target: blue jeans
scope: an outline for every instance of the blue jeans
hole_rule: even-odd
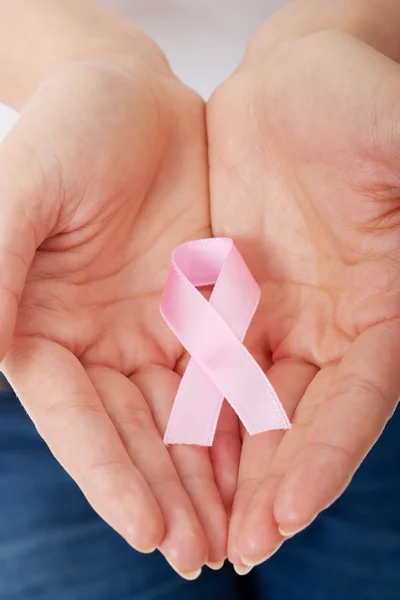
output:
[[[400,410],[395,414],[378,443],[362,465],[350,487],[339,501],[321,515],[311,527],[287,542],[268,563],[257,568],[244,578],[237,577],[228,563],[220,572],[212,572],[206,568],[197,582],[186,582],[180,579],[157,553],[147,556],[137,554],[93,512],[76,486],[53,458],[11,391],[0,393],[0,600],[180,600],[186,598],[193,600],[400,600],[400,477]]]

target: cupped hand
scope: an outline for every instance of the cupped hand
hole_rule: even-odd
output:
[[[293,422],[292,430],[244,437],[238,485],[229,532],[229,558],[238,565],[255,565],[270,556],[286,537],[305,527],[344,490],[361,461],[375,442],[395,408],[400,391],[399,353],[400,349],[400,108],[400,69],[397,64],[349,34],[327,31],[276,42],[263,56],[251,51],[237,72],[217,90],[208,105],[212,234],[233,236],[262,288],[260,309],[245,342],[268,374]]]
[[[179,381],[179,366],[185,359],[183,351],[161,319],[158,304],[173,248],[182,241],[210,235],[206,148],[203,102],[173,76],[160,52],[152,62],[133,57],[66,64],[44,81],[26,106],[16,126],[0,148],[0,337],[2,368],[39,431],[59,461],[73,477],[98,513],[136,548],[148,552],[158,546],[173,566],[190,579],[205,561],[218,562],[226,556],[226,516],[207,449],[184,447],[165,448],[162,437]]]

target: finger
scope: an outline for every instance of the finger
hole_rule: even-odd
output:
[[[246,436],[243,447],[238,486],[229,533],[229,558],[236,564],[243,564],[253,566],[262,562],[272,555],[282,541],[273,514],[273,503],[284,466],[281,459],[277,460],[276,456],[283,442],[290,440],[293,435],[293,429],[287,432],[279,431],[268,432],[252,437]],[[315,376],[318,370],[315,366],[305,363],[286,360],[274,364],[268,372],[268,377],[276,390],[290,418],[294,413],[297,406],[305,391]]]
[[[109,369],[97,367],[89,369],[89,375],[133,462],[144,477],[152,491],[162,511],[165,525],[165,535],[159,547],[175,570],[188,579],[193,578],[205,562],[207,555],[207,545],[203,532],[192,504],[180,481],[169,454],[155,425],[150,408],[139,389],[126,377]]]
[[[192,502],[208,541],[208,553],[205,560],[213,565],[224,560],[226,556],[227,524],[226,515],[220,495],[215,482],[211,463],[208,448],[183,445],[173,445],[169,447],[169,452],[183,486]],[[163,435],[166,428],[173,401],[177,391],[180,379],[177,373],[161,367],[138,371],[133,378],[134,382],[140,389],[150,406],[159,431]]]
[[[244,565],[236,549],[236,536],[242,517],[246,510],[251,497],[254,492],[254,487],[255,481],[251,475],[247,477],[243,478],[243,473],[247,472],[246,462],[246,458],[249,448],[257,446],[260,440],[264,438],[266,434],[257,435],[252,437],[247,434],[244,425],[239,420],[239,426],[240,438],[242,441],[239,467],[236,486],[228,532],[228,557],[238,575],[246,575],[251,569]],[[248,348],[264,372],[267,373],[273,365],[271,354],[259,350],[262,346],[262,342],[257,336],[257,332],[261,331],[255,319],[250,326],[250,339],[253,345]],[[272,431],[271,437],[280,432]]]
[[[161,542],[164,532],[163,518],[151,491],[140,473],[133,465],[113,425],[81,364],[71,353],[61,346],[47,340],[26,338],[15,340],[3,364],[4,372],[40,433],[57,459],[77,483],[95,510],[136,549],[145,552],[151,551]]]
[[[210,456],[213,468],[215,481],[220,493],[225,509],[227,516],[231,515],[233,501],[237,486],[240,459],[242,443],[239,422],[237,415],[230,405],[224,401],[218,422],[214,439],[213,444],[209,451]]]
[[[219,419],[213,444],[210,450],[210,454],[213,466],[216,481],[228,516],[231,518],[232,514],[232,508],[237,488],[242,451],[242,441],[245,435],[245,428],[228,402],[224,401]],[[257,335],[253,332],[257,330],[257,324],[254,320],[248,332],[252,345],[247,347],[252,354],[256,359],[260,367],[266,372],[270,369],[272,363],[270,355],[259,350],[262,343]]]
[[[297,457],[283,481],[275,502],[275,516],[282,531],[290,535],[303,528],[322,510],[334,501],[346,487],[358,466],[381,433],[397,404],[400,393],[400,371],[398,365],[400,346],[400,321],[383,322],[364,332],[351,346],[343,358],[333,382],[317,415],[306,444]]]
[[[227,516],[229,517],[232,509],[233,500],[236,489],[240,459],[241,447],[241,438],[240,423],[235,412],[229,404],[224,401],[218,421],[213,443],[209,449],[209,453],[213,469],[215,482],[219,491],[225,510]],[[179,376],[182,377],[189,362],[190,356],[186,354],[180,359],[175,369]]]

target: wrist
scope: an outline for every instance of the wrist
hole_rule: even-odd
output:
[[[271,17],[255,34],[249,44],[244,62],[244,64],[258,62],[264,58],[277,43],[326,30],[336,30],[356,37],[396,61],[400,60],[400,39],[398,33],[400,25],[400,2],[396,0],[297,0]]]
[[[165,72],[168,68],[167,61],[158,46],[142,31],[99,4],[89,0],[16,0],[12,4],[7,0],[0,0],[0,61],[3,66],[0,78],[0,100],[20,110],[31,97],[41,82],[68,64],[92,61],[103,61],[131,68],[134,64],[141,65]]]

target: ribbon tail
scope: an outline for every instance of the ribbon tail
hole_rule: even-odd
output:
[[[212,446],[216,428],[224,397],[196,363],[191,358],[180,385],[174,403],[164,438],[165,444],[183,444],[203,446]]]

